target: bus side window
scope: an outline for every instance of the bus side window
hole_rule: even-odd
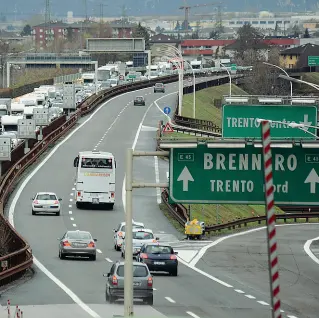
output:
[[[76,157],[74,160],[74,167],[78,167],[79,161],[79,157]]]

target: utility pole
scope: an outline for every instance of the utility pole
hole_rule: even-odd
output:
[[[219,37],[220,35],[223,31],[223,25],[222,12],[221,5],[218,5],[217,8],[216,26],[216,32],[217,30]]]

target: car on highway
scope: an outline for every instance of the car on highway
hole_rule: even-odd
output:
[[[137,96],[136,98],[135,96],[134,102],[134,106],[145,106],[145,100],[143,96]]]
[[[124,240],[123,238],[125,235],[125,222],[121,222],[118,226],[117,229],[113,229],[114,235],[114,249],[118,251],[120,251]],[[137,228],[141,229],[145,228],[144,224],[140,222],[133,222],[132,226],[134,227],[132,228]]]
[[[177,256],[178,252],[174,252],[173,248],[169,244],[161,243],[148,243],[141,247],[140,252],[137,257],[137,261],[141,262],[147,265],[151,273],[152,272],[167,272],[173,276],[178,276],[178,261]]]
[[[154,93],[160,92],[165,93],[165,87],[163,83],[156,83],[154,86]]]
[[[50,192],[38,192],[32,199],[31,197],[32,203],[32,215],[35,215],[39,213],[55,213],[55,215],[59,216],[60,214],[61,208],[60,201],[62,201],[62,199],[57,197],[56,193]]]
[[[62,237],[57,239],[61,242],[59,242],[59,258],[64,259],[69,256],[78,256],[83,257],[81,256],[88,257],[95,262],[96,258],[96,245],[97,239],[93,239],[91,233],[86,231],[74,230],[76,231],[67,231]]]
[[[152,230],[148,229],[143,229],[133,228],[132,239],[133,237],[133,258],[136,258],[137,256],[140,252],[141,247],[145,244],[150,243],[155,243],[160,240],[159,239],[158,237],[155,238],[153,233]],[[123,243],[121,249],[121,254],[124,259],[125,257],[125,235],[124,238]]]
[[[142,299],[145,303],[149,305],[153,305],[153,278],[149,271],[148,267],[144,264],[139,262],[133,262],[133,298],[138,299]],[[107,278],[106,285],[106,289],[105,293],[106,299],[110,303],[114,303],[116,300],[124,298],[124,261],[117,261],[111,268],[109,273],[102,275]]]

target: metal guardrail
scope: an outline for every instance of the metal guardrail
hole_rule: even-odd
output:
[[[205,232],[215,232],[220,231],[224,229],[232,230],[238,228],[247,227],[248,224],[255,223],[261,224],[262,222],[266,222],[266,215],[261,216],[257,216],[248,218],[240,219],[229,222],[223,224],[209,225],[205,227]],[[183,205],[179,204],[170,204],[168,200],[169,196],[167,190],[165,189],[161,193],[162,201],[165,205],[170,213],[179,224],[184,227],[189,217],[187,210]],[[296,222],[301,219],[305,219],[307,223],[310,219],[319,218],[319,212],[306,212],[302,213],[279,214],[276,215],[276,219],[280,220],[284,220],[285,224],[289,220]]]
[[[4,227],[10,238],[8,243],[9,253],[0,258],[0,287],[20,277],[24,274],[25,270],[31,267],[33,263],[33,259],[32,252],[28,243],[10,224],[5,218],[3,214],[4,207],[13,189],[14,185],[26,168],[36,161],[43,152],[62,136],[68,132],[76,123],[79,118],[86,115],[95,109],[98,105],[112,97],[123,93],[153,86],[159,80],[158,78],[153,80],[137,82],[119,86],[94,94],[82,103],[71,117],[67,121],[65,115],[58,118],[47,127],[47,136],[44,132],[44,140],[34,143],[29,153],[19,158],[16,157],[19,152],[17,148],[13,150],[13,157],[17,158],[7,166],[5,175],[0,179],[0,222]],[[177,76],[160,77],[160,81],[164,83],[170,83],[178,80]],[[18,148],[24,148],[24,141]]]

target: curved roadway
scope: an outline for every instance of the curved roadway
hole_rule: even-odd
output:
[[[239,236],[235,235],[226,239],[223,239],[217,244],[208,249],[202,258],[197,262],[196,267],[233,285],[235,292],[242,295],[250,298],[252,302],[261,302],[266,308],[270,308],[269,280],[267,250],[266,232],[264,228],[263,229],[253,230]],[[277,226],[277,232],[278,252],[280,271],[280,286],[281,290],[280,295],[283,309],[286,317],[304,317],[313,318],[318,317],[319,306],[318,301],[319,298],[318,293],[319,275],[318,266],[306,253],[304,249],[304,245],[306,241],[318,236],[318,224],[311,224],[297,225],[294,224],[290,225],[283,225]]]
[[[114,314],[123,314],[123,306],[105,304],[105,282],[102,275],[110,269],[112,262],[120,258],[120,253],[113,250],[112,229],[125,218],[122,200],[122,186],[124,177],[125,151],[134,144],[135,149],[154,150],[155,142],[155,132],[159,119],[166,119],[159,108],[175,105],[177,83],[167,85],[166,94],[154,94],[151,88],[124,94],[107,102],[87,118],[82,119],[82,123],[66,137],[62,141],[28,176],[17,189],[9,211],[11,218],[14,206],[14,222],[17,229],[29,242],[36,258],[35,275],[31,280],[2,294],[2,306],[9,298],[13,305],[17,304],[24,308],[25,317],[35,317],[44,315],[48,318],[55,317],[110,317]],[[227,285],[220,282],[189,267],[186,262],[181,262],[178,277],[162,276],[156,275],[154,281],[155,293],[154,306],[135,306],[135,313],[155,317],[170,316],[202,318],[215,317],[269,317],[269,311],[259,304],[235,292]],[[93,210],[77,210],[73,201],[75,171],[73,167],[73,158],[81,151],[91,149],[111,151],[117,159],[116,203],[113,211]],[[133,190],[133,216],[135,220],[143,222],[164,240],[177,244],[180,238],[177,232],[158,208],[157,202],[159,198],[158,193],[155,189]],[[58,257],[58,244],[57,239],[69,229],[81,229],[90,231],[98,240],[97,246],[100,251],[95,262],[79,260],[67,260],[61,261]],[[48,216],[31,216],[31,199],[37,191],[55,191],[62,199],[62,217]],[[157,174],[161,182],[165,182],[168,168],[166,163],[154,158],[135,159],[134,168],[135,179],[155,182]],[[133,107],[132,102],[135,95],[145,95],[147,107]]]

